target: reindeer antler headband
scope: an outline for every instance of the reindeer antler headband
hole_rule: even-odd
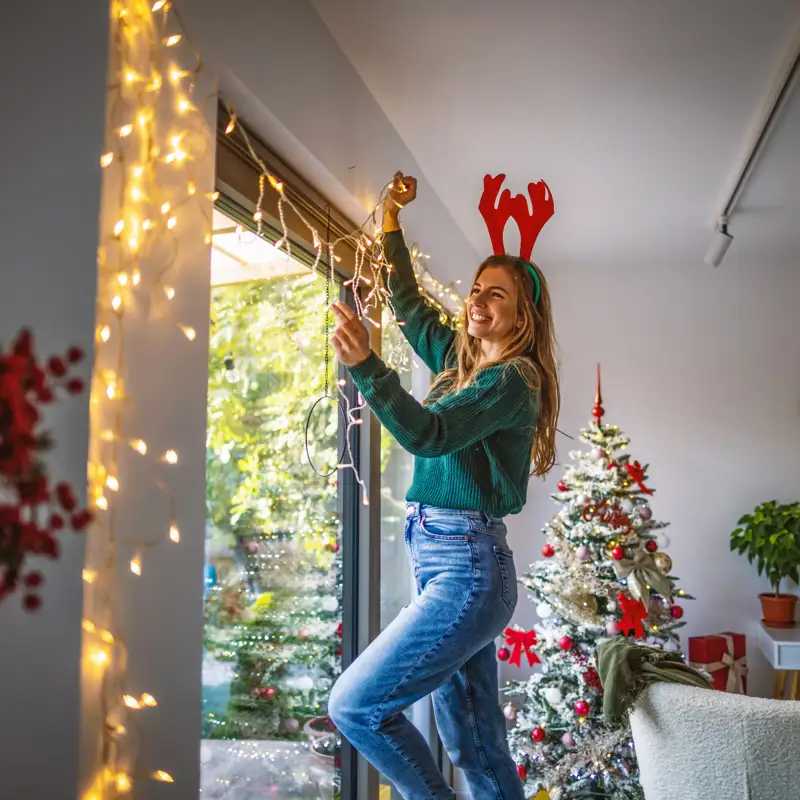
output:
[[[530,272],[534,283],[534,305],[538,303],[541,293],[541,287],[538,273],[530,262],[530,258],[536,239],[544,226],[554,213],[554,202],[548,185],[543,181],[528,184],[528,190],[533,210],[529,206],[527,198],[520,193],[513,197],[508,189],[504,189],[498,200],[497,196],[505,177],[504,173],[496,176],[486,175],[484,179],[484,188],[479,205],[479,210],[485,220],[489,233],[494,254],[503,256],[506,252],[503,240],[504,230],[509,218],[513,218],[519,227],[520,235],[520,259]]]

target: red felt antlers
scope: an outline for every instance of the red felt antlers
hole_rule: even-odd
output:
[[[508,189],[503,190],[498,202],[497,195],[506,176],[502,174],[496,176],[486,175],[484,179],[484,189],[479,205],[479,210],[487,225],[494,253],[501,254],[506,253],[503,238],[503,233],[507,222],[510,217],[514,219],[520,229],[520,257],[528,262],[539,233],[554,213],[554,204],[551,192],[544,181],[528,184],[528,192],[533,206],[531,211],[526,196],[519,194],[513,197]]]

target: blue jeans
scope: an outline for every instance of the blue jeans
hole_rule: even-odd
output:
[[[508,748],[506,722],[499,706],[495,639],[509,623],[517,601],[516,573],[503,522],[480,513],[448,510],[410,503],[408,507],[405,538],[417,583],[418,595],[339,678],[329,700],[329,714],[344,736],[392,783],[406,800],[452,800],[456,795],[446,783],[423,736],[402,713],[431,692],[439,734],[452,762],[464,771],[473,800],[524,800],[522,785]]]

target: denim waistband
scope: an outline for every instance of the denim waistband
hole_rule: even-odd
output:
[[[481,511],[475,510],[464,510],[443,508],[414,502],[406,502],[407,515],[414,513],[422,515],[425,511],[456,516],[460,516],[479,521],[483,524],[496,523],[502,523],[504,518],[492,517]]]

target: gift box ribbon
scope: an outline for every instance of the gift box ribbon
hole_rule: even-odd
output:
[[[744,694],[744,679],[748,673],[746,662],[746,655],[738,659],[734,659],[734,645],[732,636],[719,634],[725,640],[727,652],[722,655],[721,661],[715,662],[709,664],[691,663],[690,666],[704,670],[710,674],[727,667],[728,671],[725,692]]]

